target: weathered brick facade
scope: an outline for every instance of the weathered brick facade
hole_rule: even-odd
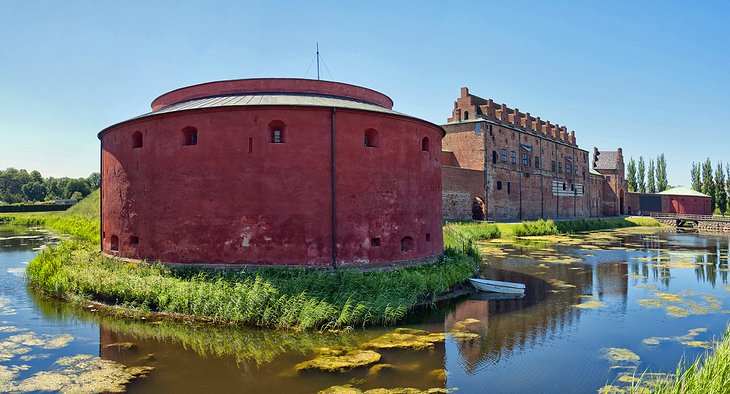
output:
[[[575,132],[520,111],[470,94],[467,88],[461,88],[461,96],[455,102],[452,116],[443,127],[447,133],[443,140],[443,148],[448,151],[442,163],[444,218],[479,218],[474,205],[483,202],[486,220],[503,221],[532,220],[542,218],[574,218],[615,214],[618,204],[606,203],[606,198],[623,194],[623,158],[611,174],[616,187],[608,184],[607,177],[589,169],[589,153],[576,145]]]

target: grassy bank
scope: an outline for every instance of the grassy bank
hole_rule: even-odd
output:
[[[680,362],[673,380],[657,379],[652,381],[644,376],[638,382],[634,383],[629,391],[633,393],[654,393],[658,394],[681,393],[685,394],[730,393],[730,327],[727,328],[722,341],[718,342],[714,348],[688,366]]]
[[[234,273],[230,272],[186,269],[171,269],[160,264],[128,263],[102,256],[98,250],[98,201],[90,197],[62,215],[14,215],[0,220],[17,224],[43,225],[74,236],[56,247],[47,249],[30,262],[26,272],[30,285],[50,296],[77,302],[94,300],[140,312],[158,312],[183,315],[218,323],[255,326],[322,329],[364,325],[387,325],[399,321],[418,305],[431,303],[439,296],[475,274],[478,253],[472,245],[473,235],[466,231],[453,231],[453,238],[446,241],[446,252],[437,263],[387,271],[360,271],[355,269],[315,270],[276,267]]]
[[[100,241],[100,229],[99,214],[100,194],[98,189],[79,203],[70,208],[66,211],[58,213],[16,213],[0,214],[0,224],[7,224],[25,226],[44,226],[57,232],[70,235],[75,238],[88,242],[98,244]]]
[[[533,236],[563,234],[600,230],[621,228],[642,226],[647,227],[657,227],[662,225],[653,218],[641,217],[629,217],[627,218],[610,218],[588,219],[565,220],[563,221],[543,220],[524,222],[512,225],[512,233],[516,236]]]

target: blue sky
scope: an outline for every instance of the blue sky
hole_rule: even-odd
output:
[[[213,80],[262,77],[304,77],[318,40],[328,71],[323,68],[322,77],[373,88],[392,97],[397,110],[440,124],[446,122],[461,86],[469,86],[471,93],[512,106],[575,130],[579,145],[586,150],[623,148],[625,156],[652,156],[664,152],[667,158],[670,184],[688,184],[690,163],[706,159],[729,161],[730,29],[723,18],[730,14],[730,3],[709,1],[696,3],[660,1],[624,2],[564,1],[536,2],[376,2],[259,1],[255,2],[178,1],[154,2],[106,1],[0,1],[0,160],[0,166],[40,170],[46,176],[85,176],[98,168],[99,145],[95,133],[107,126],[148,111],[151,100],[164,92],[183,86]],[[314,65],[306,77],[315,77]]]

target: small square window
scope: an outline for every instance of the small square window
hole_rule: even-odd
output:
[[[129,242],[132,245],[138,245],[139,243],[139,238],[136,236],[131,236]]]
[[[373,237],[375,238],[371,238],[371,246],[374,247],[380,247],[381,245],[381,239],[378,237]]]

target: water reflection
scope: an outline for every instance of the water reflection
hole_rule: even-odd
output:
[[[53,370],[56,359],[87,353],[126,367],[155,367],[147,377],[134,380],[125,388],[133,392],[168,392],[229,391],[310,393],[341,385],[364,391],[377,388],[413,387],[422,390],[437,388],[458,388],[460,392],[592,392],[634,370],[672,371],[681,357],[694,358],[717,335],[722,334],[728,319],[728,237],[670,233],[607,232],[495,247],[483,267],[483,277],[525,283],[527,288],[524,298],[490,299],[475,295],[443,304],[437,308],[413,313],[403,325],[447,336],[420,351],[412,348],[371,349],[382,355],[376,365],[337,372],[297,371],[295,365],[312,359],[324,348],[345,353],[353,349],[363,349],[369,341],[394,332],[394,328],[359,329],[322,333],[218,327],[192,322],[144,321],[104,317],[95,311],[40,297],[27,290],[17,271],[48,238],[43,232],[0,232],[0,296],[14,313],[0,316],[0,326],[31,328],[40,335],[72,335],[74,340],[61,349],[44,350],[49,358],[25,361],[29,370],[14,372],[13,382],[20,382],[43,370]],[[605,354],[619,351],[639,357],[629,364],[614,365]],[[0,368],[10,371],[21,362],[15,355],[8,361],[0,361]],[[14,334],[0,331],[0,343]],[[466,326],[471,335],[456,335]]]

